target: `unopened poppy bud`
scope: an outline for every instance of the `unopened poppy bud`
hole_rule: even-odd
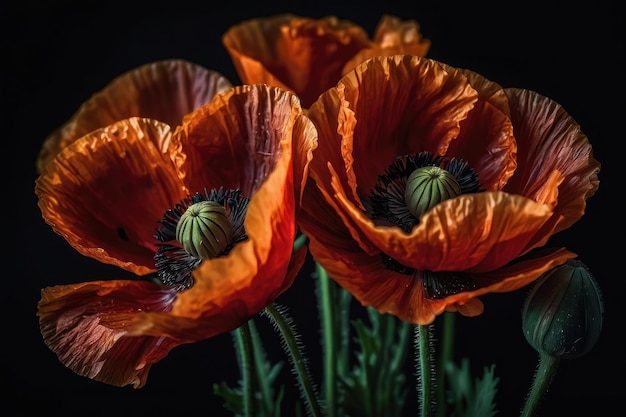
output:
[[[176,228],[176,238],[183,246],[186,251],[197,258],[208,259],[215,258],[226,249],[232,240],[233,232],[233,228],[230,220],[223,205],[213,201],[202,201],[192,205],[184,212],[179,221]]]
[[[419,219],[421,215],[436,205],[443,201],[457,196],[461,194],[461,188],[455,177],[444,169],[436,166],[424,166],[413,171],[408,177],[405,192],[405,202],[412,215]]]
[[[522,325],[525,337],[531,346],[540,353],[560,358],[571,359],[582,356],[592,349],[599,337],[602,325],[603,304],[600,289],[585,264],[577,260],[572,260],[547,272],[539,279],[525,300],[522,313]]]

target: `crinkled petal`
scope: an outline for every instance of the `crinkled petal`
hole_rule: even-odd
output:
[[[94,258],[102,262],[115,265],[138,274],[144,274],[154,270],[155,231],[165,211],[185,196],[183,184],[178,178],[176,168],[167,153],[171,132],[168,124],[146,119],[132,118],[123,120],[84,136],[62,150],[60,154],[46,166],[36,182],[35,192],[39,198],[38,203],[45,221],[83,255]]]
[[[129,335],[141,335],[166,336],[177,340],[182,339],[193,342],[213,337],[238,328],[271,303],[293,283],[306,258],[307,248],[303,246],[294,253],[284,272],[282,263],[276,266],[268,265],[259,266],[258,277],[247,277],[251,261],[243,265],[244,272],[239,272],[236,265],[231,264],[232,269],[226,272],[233,274],[234,282],[230,283],[226,277],[218,277],[210,271],[215,264],[205,262],[203,269],[196,273],[197,284],[189,290],[179,295],[173,312],[169,313],[157,311],[143,312],[135,316],[133,324],[129,328]],[[277,275],[272,275],[272,268]],[[255,255],[245,254],[251,258]]]
[[[528,242],[536,238],[552,214],[550,206],[519,196],[501,192],[488,192],[464,195],[442,202],[421,216],[419,224],[408,234],[394,226],[378,226],[358,208],[351,204],[335,181],[334,198],[344,214],[344,222],[359,229],[364,239],[368,240],[383,252],[401,264],[418,270],[441,271],[463,271],[482,272],[496,269],[525,253],[528,247]],[[552,188],[556,193],[558,179],[552,182]],[[319,228],[315,233],[330,233]]]
[[[557,170],[564,179],[559,187],[559,195],[552,220],[546,226],[547,230],[557,232],[567,228],[581,218],[585,211],[587,199],[594,195],[599,185],[598,175],[601,165],[593,156],[591,145],[580,127],[560,105],[548,98],[531,91],[516,89],[507,89],[515,135],[518,143],[518,168],[504,189],[509,192],[519,194],[540,201],[542,197],[547,178]]]
[[[312,151],[316,138],[311,122],[304,115],[297,96],[288,91],[265,85],[248,85],[236,87],[222,94],[209,104],[188,115],[174,136],[171,156],[180,166],[181,177],[191,193],[213,188],[240,189],[243,196],[250,199],[244,224],[248,237],[247,241],[237,244],[227,256],[205,261],[194,273],[195,285],[179,295],[172,314],[192,318],[199,318],[225,304],[236,302],[240,304],[238,316],[246,318],[259,312],[286,288],[287,274],[297,229],[295,218],[296,204],[295,184],[303,184],[307,162],[294,163],[293,142],[303,146],[304,156]],[[299,171],[294,174],[294,166],[299,166]]]
[[[66,146],[87,133],[126,118],[137,117],[156,119],[174,127],[180,124],[183,116],[207,103],[218,93],[232,87],[231,83],[220,74],[184,60],[170,59],[146,64],[120,75],[100,91],[91,96],[65,124],[47,137],[37,159],[37,168],[39,172]]]
[[[380,256],[372,256],[361,251],[354,240],[350,246],[343,240],[341,246],[336,246],[332,243],[319,241],[316,234],[311,234],[309,248],[314,257],[325,269],[331,278],[348,291],[363,305],[372,307],[382,313],[392,314],[403,320],[414,324],[425,325],[432,323],[436,316],[446,311],[457,312],[471,317],[482,314],[484,307],[478,297],[488,293],[513,291],[523,287],[534,281],[546,271],[572,258],[576,255],[563,249],[543,249],[492,272],[477,274],[468,274],[469,279],[480,287],[476,290],[460,292],[441,299],[432,299],[427,296],[420,272],[407,275],[394,272],[385,268]]]
[[[422,57],[427,55],[431,45],[431,40],[423,38],[419,28],[419,24],[414,20],[409,20],[403,21],[396,16],[388,15],[383,15],[377,26],[374,37],[369,47],[362,50],[355,55],[344,67],[342,74],[343,76],[360,64],[371,58],[379,56],[402,54],[413,55]]]
[[[380,174],[399,156],[427,150],[439,154],[444,154],[450,144],[459,134],[461,121],[465,119],[477,100],[477,93],[468,83],[466,77],[459,72],[448,73],[437,62],[423,58],[405,55],[397,55],[390,57],[381,57],[368,61],[344,77],[336,87],[326,92],[312,105],[307,114],[318,130],[320,140],[311,165],[311,173],[320,187],[330,189],[331,174],[327,167],[327,163],[333,166],[343,186],[356,204],[360,204],[359,196],[366,197],[374,186]]]
[[[132,385],[137,388],[144,386],[151,365],[166,356],[170,350],[185,341],[151,336],[129,337],[127,328],[135,315],[142,311],[169,311],[176,296],[175,288],[162,286],[146,281],[96,281],[87,283],[50,287],[43,289],[38,306],[38,315],[42,335],[46,344],[58,357],[61,362],[79,375],[116,386]]]
[[[501,109],[508,109],[503,104],[502,99],[506,97],[502,89],[496,83],[491,83],[478,75],[465,70],[461,72],[468,77],[470,84],[479,92],[479,99],[469,113],[467,118],[461,122],[461,127],[457,140],[451,141],[447,151],[447,155],[468,162],[469,166],[476,172],[482,189],[493,191],[502,189],[514,172],[517,166],[517,146],[513,131],[513,126],[508,114]],[[457,71],[451,67],[443,66],[450,72]]]
[[[222,39],[224,45],[231,57],[239,76],[244,84],[264,83],[291,90],[301,99],[303,107],[307,108],[322,92],[335,85],[342,75],[341,71],[347,61],[360,50],[368,46],[370,41],[365,30],[351,21],[341,20],[334,16],[314,19],[286,14],[248,20],[232,27],[225,33]]]

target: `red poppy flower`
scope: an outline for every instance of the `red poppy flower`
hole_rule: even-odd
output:
[[[291,256],[297,229],[295,216],[317,134],[303,113],[296,95],[275,87],[258,85],[235,87],[216,96],[210,103],[187,115],[174,132],[168,124],[152,119],[134,117],[116,122],[73,141],[46,164],[35,186],[44,219],[80,253],[140,275],[145,279],[86,282],[43,289],[38,312],[43,339],[63,363],[79,374],[111,385],[143,387],[150,367],[178,345],[202,340],[237,328],[269,304],[290,285],[305,259],[304,249]]]
[[[363,28],[348,20],[341,20],[334,16],[315,19],[287,14],[254,19],[243,22],[230,28],[223,36],[223,43],[231,57],[239,76],[244,83],[265,83],[294,91],[300,97],[303,107],[307,108],[323,92],[336,85],[340,77],[368,58],[380,55],[389,55],[401,53],[425,56],[430,47],[430,41],[422,38],[418,24],[414,20],[402,21],[393,16],[385,15],[381,18],[372,41]]]
[[[575,121],[557,103],[532,91],[503,88],[477,74],[415,56],[401,55],[371,59],[341,79],[336,87],[322,94],[306,113],[318,129],[319,141],[311,166],[311,182],[306,189],[299,224],[310,240],[309,248],[314,257],[338,283],[354,295],[362,303],[416,324],[430,324],[443,311],[456,311],[471,316],[483,313],[483,304],[477,297],[487,293],[513,291],[531,283],[547,270],[576,256],[563,248],[544,247],[552,234],[571,226],[584,214],[587,199],[597,191],[600,164],[593,158],[591,146]]]
[[[206,104],[218,93],[232,87],[230,81],[220,74],[193,63],[177,59],[169,59],[146,64],[122,74],[109,83],[106,87],[89,98],[65,124],[50,134],[45,140],[37,161],[38,174],[52,160],[59,151],[77,139],[92,131],[130,117],[142,117],[154,119],[175,126],[180,124],[184,115]]]

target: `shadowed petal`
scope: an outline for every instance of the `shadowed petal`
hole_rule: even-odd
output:
[[[232,27],[225,33],[222,39],[240,77],[244,84],[264,83],[294,91],[302,102],[303,107],[307,108],[325,90],[335,85],[341,76],[342,66],[360,50],[369,45],[370,41],[364,29],[352,22],[332,16],[317,19],[295,16],[288,13],[274,16],[249,20]]]
[[[331,176],[326,163],[333,166],[342,184],[355,204],[360,204],[360,198],[366,197],[377,181],[380,174],[399,156],[427,150],[442,155],[459,133],[459,126],[476,102],[477,94],[467,82],[467,78],[459,72],[448,73],[434,61],[406,55],[397,55],[392,57],[382,57],[368,61],[343,78],[337,87],[326,92],[312,105],[307,114],[318,130],[320,139],[311,167],[311,174],[322,188],[329,188]]]
[[[47,137],[37,159],[37,167],[39,174],[60,150],[87,133],[126,118],[135,117],[149,118],[161,121],[174,127],[180,124],[183,116],[207,103],[218,93],[232,86],[230,82],[220,74],[184,60],[164,60],[143,65],[117,77],[103,89],[89,98],[65,124]]]
[[[360,64],[371,58],[382,56],[401,54],[413,55],[422,57],[427,55],[431,45],[431,40],[423,38],[420,32],[418,23],[414,20],[409,20],[403,21],[397,17],[390,15],[383,15],[376,29],[374,37],[369,47],[362,50],[355,55],[344,67],[342,74],[343,76]]]
[[[195,274],[200,286],[195,286],[190,290],[180,294],[176,302],[176,310],[170,313],[156,311],[142,312],[135,316],[132,326],[129,326],[129,335],[165,335],[170,338],[186,340],[194,342],[212,337],[236,329],[262,310],[284,291],[291,286],[306,258],[307,248],[303,246],[292,257],[283,276],[270,276],[272,265],[261,266],[258,277],[250,278],[246,276],[247,272],[239,272],[238,265],[230,265],[236,269],[227,271],[235,276],[232,284],[222,277],[213,282],[216,277],[211,271],[214,264],[205,261],[204,270]],[[243,286],[247,279],[250,286]],[[249,265],[243,265],[244,270]]]
[[[133,118],[121,121],[87,135],[64,149],[55,159],[48,164],[36,182],[35,192],[39,198],[39,206],[46,222],[82,254],[106,263],[115,265],[138,274],[143,274],[154,270],[154,254],[156,250],[154,233],[165,210],[185,196],[183,185],[178,179],[176,169],[166,153],[171,135],[169,126],[153,120]]]
[[[552,214],[549,206],[520,196],[499,192],[490,192],[464,195],[442,202],[420,217],[420,222],[408,235],[396,227],[386,227],[376,226],[372,220],[355,207],[339,189],[335,188],[335,200],[343,212],[348,223],[359,229],[363,236],[382,251],[403,265],[419,270],[440,271],[454,271],[469,270],[473,272],[490,271],[509,262],[524,252],[528,246],[528,242],[535,238]],[[556,190],[558,183],[552,183],[552,189]],[[316,233],[323,234],[331,232],[317,230]]]
[[[225,257],[206,261],[195,273],[196,282],[193,288],[181,295],[175,307],[175,314],[198,317],[231,294],[235,294],[252,315],[257,313],[282,291],[297,229],[295,218],[296,204],[300,197],[295,195],[294,185],[303,183],[308,162],[302,161],[294,164],[293,143],[300,144],[298,158],[307,158],[316,142],[316,133],[310,121],[304,116],[298,98],[290,92],[266,85],[238,86],[219,96],[211,103],[186,117],[183,126],[176,131],[177,156],[173,156],[181,165],[181,171],[190,189],[222,187],[242,190],[242,195],[250,199],[244,224],[249,240],[239,244]],[[294,175],[294,166],[300,170]]]
[[[585,211],[586,200],[594,195],[599,185],[598,175],[600,164],[593,156],[591,145],[579,126],[560,105],[549,99],[531,91],[515,89],[507,89],[518,146],[518,159],[520,167],[505,188],[506,191],[524,195],[540,201],[546,179],[556,170],[562,175],[563,180],[559,188],[559,195],[554,217],[546,228],[554,229],[554,233],[567,228],[581,218]]]
[[[60,361],[79,375],[116,386],[123,386],[132,384],[136,389],[144,385],[151,365],[166,356],[171,349],[183,342],[161,337],[126,337],[127,327],[132,321],[133,316],[141,311],[168,311],[176,295],[176,289],[169,287],[161,286],[145,281],[95,281],[87,283],[50,287],[43,290],[38,306],[38,315],[42,335],[47,346],[56,353]]]

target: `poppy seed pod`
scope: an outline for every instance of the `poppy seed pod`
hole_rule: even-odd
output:
[[[412,172],[407,179],[407,186],[405,192],[405,201],[410,212],[417,218],[440,202],[457,196],[461,194],[461,188],[454,176],[449,173],[445,170],[436,166],[429,166],[419,168]]]
[[[602,326],[603,305],[600,289],[585,264],[577,260],[572,260],[547,272],[539,279],[525,300],[522,313],[522,326],[526,340],[539,352],[554,357],[573,359],[584,355],[589,352],[598,340]]]
[[[199,258],[206,259],[211,259],[216,257],[225,250],[232,240],[233,230],[231,223],[224,207],[218,203],[211,201],[204,201],[191,205],[182,216],[176,228],[176,238],[183,246],[187,252]]]

